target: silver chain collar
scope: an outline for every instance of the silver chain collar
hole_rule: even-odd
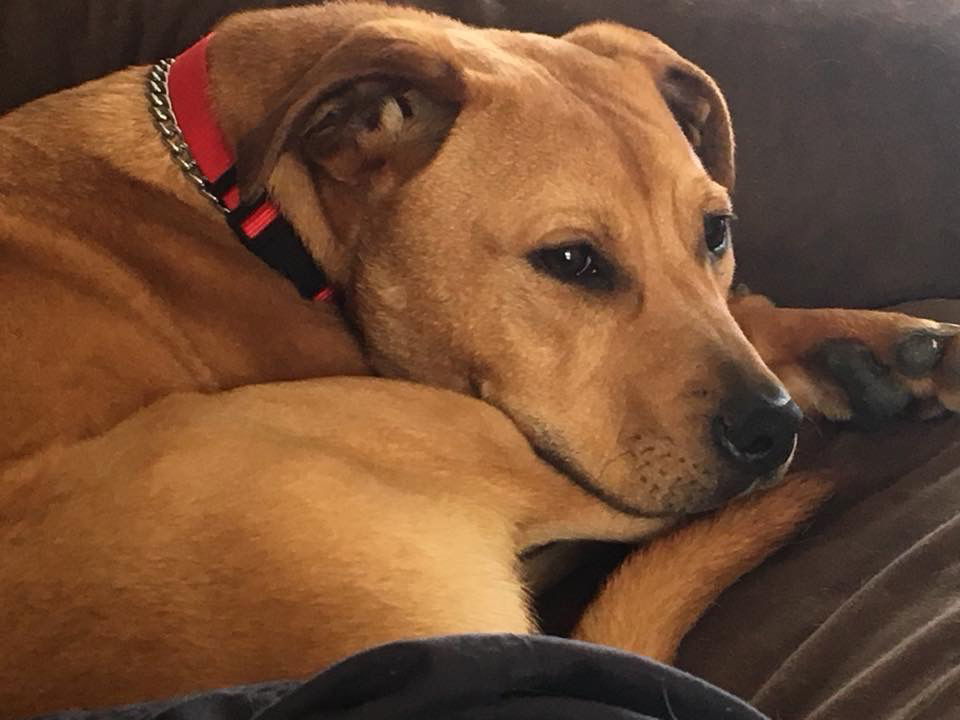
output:
[[[230,211],[218,198],[207,189],[207,181],[203,176],[183,137],[170,103],[168,81],[169,72],[174,60],[165,59],[152,66],[147,76],[145,87],[150,110],[156,126],[162,138],[167,145],[173,159],[187,177],[208,200],[220,211],[225,214]]]

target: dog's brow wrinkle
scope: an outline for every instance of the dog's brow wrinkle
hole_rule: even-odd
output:
[[[624,107],[624,98],[616,93],[600,91],[595,87],[582,84],[565,82],[558,78],[558,82],[573,96],[579,100],[609,131],[618,149],[617,155],[624,169],[637,185],[639,193],[649,197],[650,189],[637,146],[638,138],[647,138],[651,133],[647,128],[656,131],[657,126],[634,107]]]

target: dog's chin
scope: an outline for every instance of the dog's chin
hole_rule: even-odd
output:
[[[785,477],[795,457],[798,445],[798,438],[795,437],[790,454],[782,465],[765,475],[760,477],[746,490],[739,497],[747,495],[757,490],[762,490],[767,489],[779,484]]]
[[[744,490],[732,497],[719,499],[705,498],[702,502],[688,510],[685,514],[690,515],[695,515],[712,512],[720,509],[732,502],[746,497],[755,492],[766,490],[776,486],[782,481],[786,475],[795,453],[796,447],[795,442],[794,450],[784,464],[770,472],[755,478]]]
[[[707,500],[696,510],[688,514],[698,514],[718,510],[727,504],[761,490],[767,490],[780,484],[786,476],[794,457],[797,453],[797,438],[793,438],[793,447],[783,464],[767,473],[758,476],[743,490],[732,497],[714,500]]]

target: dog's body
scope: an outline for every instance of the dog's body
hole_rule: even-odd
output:
[[[54,448],[12,468],[4,478],[3,506],[16,515],[0,535],[2,546],[43,548],[43,567],[32,562],[32,553],[19,553],[3,563],[7,587],[0,617],[8,648],[26,648],[47,667],[44,678],[30,678],[18,653],[5,652],[0,660],[0,699],[5,717],[74,704],[128,701],[266,678],[303,676],[353,652],[402,637],[476,631],[529,632],[524,592],[514,577],[518,551],[550,534],[550,522],[570,528],[583,508],[577,489],[535,458],[510,422],[492,408],[463,396],[389,381],[355,378],[256,386],[214,396],[182,395],[163,400],[101,437],[66,448]],[[604,528],[615,514],[600,505],[584,527]],[[79,539],[74,531],[83,516],[93,521]],[[72,608],[68,616],[48,612],[57,606]],[[36,517],[37,506],[49,508],[49,516]],[[118,517],[129,533],[106,520]],[[71,684],[66,694],[55,679]],[[542,514],[549,504],[556,517]],[[224,662],[208,662],[215,652]]]
[[[917,396],[960,407],[960,347],[952,328],[893,314],[779,310],[759,298],[728,298],[733,265],[722,231],[733,177],[732,137],[722,96],[704,73],[646,34],[605,25],[583,27],[562,39],[472,29],[443,18],[379,5],[335,5],[237,16],[223,24],[209,45],[210,103],[236,156],[240,194],[250,198],[266,188],[340,290],[350,323],[331,305],[307,303],[240,245],[218,212],[183,178],[158,137],[143,97],[144,69],[129,70],[32,104],[0,119],[0,237],[2,404],[0,458],[8,461],[0,539],[1,634],[19,638],[4,667],[7,708],[36,709],[22,683],[43,673],[62,694],[45,696],[43,710],[83,697],[93,704],[205,686],[301,672],[366,643],[430,631],[531,629],[513,565],[517,552],[532,544],[568,537],[640,537],[781,478],[794,446],[797,416],[774,370],[806,411],[841,418],[856,412],[893,413]],[[827,491],[816,478],[791,482],[655,545],[626,565],[584,619],[579,636],[668,657],[705,602],[783,539]],[[211,393],[247,384],[372,371],[474,396],[502,410],[428,390],[387,390],[376,380],[244,391],[223,400],[174,399],[88,442],[158,398],[183,389]],[[194,670],[139,684],[110,680],[128,672],[125,632],[168,638],[151,661]],[[269,546],[238,550],[242,508],[272,508]],[[404,446],[392,446],[374,400],[403,405]],[[39,620],[51,613],[98,634],[60,646],[63,634]],[[491,496],[435,493],[452,477],[448,462]],[[663,583],[659,552],[688,559],[689,575]],[[85,537],[72,560],[48,561],[66,532]],[[265,613],[284,620],[258,637],[225,636],[230,626],[262,627]],[[462,403],[458,432],[442,437],[447,413]],[[388,546],[393,537],[423,555],[404,561]],[[210,446],[179,446],[174,426]],[[307,415],[312,407],[326,433],[318,445]],[[812,354],[830,338],[842,338],[817,365]],[[371,601],[340,596],[339,577]],[[854,340],[872,351],[883,367],[850,350]],[[250,422],[235,429],[223,414],[235,410]],[[258,656],[269,636],[289,642]],[[33,608],[22,617],[11,610],[25,598]],[[470,575],[452,559],[474,557]],[[99,594],[98,584],[135,591]],[[304,507],[323,513],[315,529]],[[496,469],[501,451],[517,463]],[[237,502],[227,514],[218,492]],[[319,572],[328,556],[344,564]],[[469,522],[448,522],[483,507]],[[185,531],[202,517],[204,533]]]
[[[466,632],[536,632],[517,560],[524,551],[559,538],[635,539],[668,527],[672,519],[631,517],[599,503],[537,458],[511,421],[489,405],[462,395],[389,380],[332,377],[322,380],[254,386],[216,395],[178,394],[156,403],[98,438],[48,449],[8,468],[0,486],[3,597],[0,619],[7,647],[23,651],[0,653],[0,700],[5,718],[67,707],[127,702],[271,678],[303,677],[355,651],[402,638]],[[579,635],[584,639],[625,644],[654,657],[669,657],[683,630],[713,596],[715,582],[738,572],[791,530],[799,504],[811,510],[827,488],[812,478],[790,484],[790,494],[737,509],[765,522],[730,557],[729,527],[708,527],[692,559],[682,547],[666,550],[672,563],[696,561],[685,574],[658,558],[642,557],[644,581],[600,599],[615,608],[592,614]],[[708,569],[710,552],[724,570]],[[642,605],[623,601],[642,596]]]
[[[57,439],[83,437],[104,430],[151,401],[177,390],[215,390],[263,381],[364,373],[366,367],[354,340],[330,304],[304,304],[283,279],[240,246],[214,208],[187,183],[156,136],[150,114],[144,112],[143,69],[127,71],[38,102],[0,120],[0,142],[4,150],[0,173],[0,193],[4,210],[0,223],[0,275],[5,286],[0,314],[0,366],[3,370],[0,458],[22,455]]]

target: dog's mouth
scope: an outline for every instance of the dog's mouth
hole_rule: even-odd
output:
[[[674,518],[687,514],[682,512],[654,511],[635,506],[600,486],[594,479],[573,460],[561,453],[533,439],[518,425],[534,452],[538,457],[588,494],[614,510],[626,515],[639,518]]]
[[[796,439],[789,458],[783,465],[772,471],[754,478],[743,490],[732,497],[718,498],[715,502],[706,497],[700,504],[694,499],[689,503],[675,509],[652,509],[632,502],[606,488],[589,472],[582,467],[570,454],[561,449],[566,445],[556,441],[554,434],[544,431],[542,423],[533,423],[521,422],[518,415],[502,403],[481,396],[477,392],[477,397],[494,406],[508,417],[520,431],[537,457],[586,493],[616,512],[632,517],[647,519],[676,519],[713,511],[725,505],[734,499],[748,495],[753,492],[771,487],[781,481],[796,451]]]
[[[618,512],[632,517],[650,519],[680,517],[688,513],[677,511],[655,511],[632,504],[604,488],[567,453],[557,450],[562,445],[550,440],[550,434],[542,431],[530,431],[530,423],[521,422],[516,413],[502,403],[483,395],[478,383],[471,383],[471,389],[477,398],[497,408],[509,418],[525,438],[533,451],[539,458],[582,490],[608,507]]]

